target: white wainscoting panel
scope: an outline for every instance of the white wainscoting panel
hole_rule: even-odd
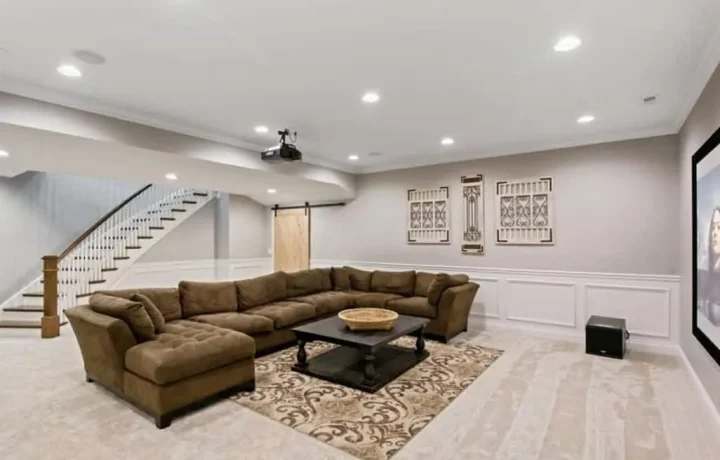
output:
[[[675,352],[679,339],[680,277],[672,275],[605,273],[496,268],[483,267],[406,264],[341,260],[313,260],[313,267],[341,266],[346,265],[368,270],[404,271],[412,269],[429,272],[464,273],[481,286],[470,313],[475,323],[486,327],[514,328],[557,337],[583,339],[586,319],[593,314],[626,318],[631,335],[630,342],[656,349],[662,348]]]
[[[513,321],[519,321],[568,327],[576,327],[576,283],[537,280],[507,279],[505,299],[507,303],[506,308],[506,319]]]
[[[586,294],[586,317],[596,315],[626,318],[629,333],[653,337],[670,338],[671,334],[670,322],[671,312],[671,301],[670,288],[608,284],[585,284]]]
[[[496,278],[487,278],[473,278],[472,281],[482,285],[483,289],[479,290],[472,308],[471,314],[492,318],[500,318],[500,304],[499,300],[500,280]]]

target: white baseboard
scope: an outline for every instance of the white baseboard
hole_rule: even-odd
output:
[[[701,396],[701,398],[715,424],[717,432],[720,432],[720,414],[708,392],[698,376],[684,351],[680,347],[679,354],[683,362],[691,379]]]

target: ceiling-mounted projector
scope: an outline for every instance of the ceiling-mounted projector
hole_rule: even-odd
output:
[[[261,158],[263,161],[274,162],[272,163],[291,161],[297,161],[302,160],[302,153],[292,144],[286,142],[286,137],[290,137],[291,141],[295,142],[297,138],[297,132],[294,132],[291,137],[289,129],[286,129],[282,131],[278,131],[280,138],[279,144],[261,152]]]

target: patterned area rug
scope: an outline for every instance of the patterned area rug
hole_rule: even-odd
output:
[[[296,346],[256,360],[256,392],[240,393],[231,397],[233,401],[364,460],[377,460],[388,459],[397,452],[476,379],[503,353],[498,350],[462,344],[449,345],[428,341],[425,347],[431,352],[428,358],[374,394],[370,394],[294,372],[290,369],[295,360]],[[310,357],[332,349],[333,345],[314,341],[306,347]],[[410,348],[414,347],[414,339],[404,337],[393,343]]]

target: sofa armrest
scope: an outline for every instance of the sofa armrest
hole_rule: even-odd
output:
[[[70,322],[79,345],[87,374],[101,383],[109,386],[122,393],[123,383],[125,356],[128,349],[137,344],[136,340],[127,324],[121,320],[95,312],[88,306],[78,306],[66,310],[65,314]]]
[[[477,283],[470,282],[465,284],[446,289],[441,296],[438,306],[438,320],[442,327],[446,332],[445,336],[450,337],[466,329],[470,310],[479,287]]]

